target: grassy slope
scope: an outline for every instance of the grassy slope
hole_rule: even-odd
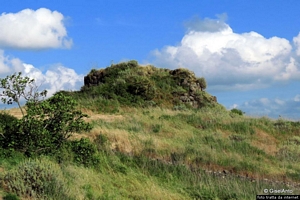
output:
[[[255,194],[263,194],[263,188],[293,188],[284,185],[276,185],[275,181],[292,182],[300,182],[299,148],[299,125],[281,120],[275,121],[265,118],[256,119],[233,114],[221,108],[209,108],[196,111],[176,111],[168,109],[154,108],[143,109],[137,108],[122,108],[118,114],[96,114],[89,111],[91,123],[95,126],[91,132],[81,135],[75,133],[74,138],[87,137],[94,140],[98,134],[105,135],[108,139],[100,152],[101,158],[101,163],[97,170],[82,167],[69,163],[63,166],[62,170],[65,175],[70,199],[81,199],[187,199],[201,197],[211,199],[223,198],[253,199]],[[1,175],[18,163],[18,159],[0,161]],[[226,169],[230,175],[225,177],[221,176],[212,176],[203,171],[221,172]],[[244,180],[233,175],[238,175],[255,179],[253,183],[248,179]],[[300,194],[300,190],[294,189],[294,194]],[[273,182],[262,182],[263,179],[273,180]]]
[[[189,109],[184,105],[174,99],[173,94],[187,93],[189,89],[182,87],[170,76],[168,70],[158,70],[150,66],[145,68],[135,65],[129,69],[126,64],[120,64],[125,70],[119,70],[117,65],[111,68],[105,83],[98,87],[86,88],[79,92],[71,93],[79,102],[79,108],[91,116],[88,120],[95,126],[90,133],[80,134],[75,133],[72,139],[88,138],[98,146],[98,155],[100,159],[100,164],[89,168],[78,166],[71,160],[72,153],[63,151],[61,157],[65,160],[60,165],[60,170],[63,175],[62,179],[66,188],[66,196],[70,199],[218,199],[254,199],[255,194],[263,194],[263,188],[286,189],[293,189],[293,194],[299,194],[300,172],[300,123],[264,118],[251,118],[231,113],[216,103],[200,109]],[[0,177],[27,159],[17,154],[8,159],[0,154]],[[210,95],[204,91],[197,94],[210,105]],[[22,117],[16,108],[8,112],[18,117]],[[98,141],[99,135],[108,141]],[[158,107],[150,107],[154,103],[162,106]],[[296,187],[285,185],[288,184],[299,184]],[[133,95],[139,90],[139,98]],[[146,74],[154,75],[151,77],[142,77]],[[0,195],[5,193],[2,187]],[[118,96],[118,92],[122,92],[122,96]],[[115,79],[114,75],[120,76]],[[197,79],[192,76],[192,80]],[[104,97],[108,95],[110,99]]]

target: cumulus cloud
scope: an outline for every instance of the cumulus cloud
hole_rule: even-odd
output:
[[[53,65],[50,69],[46,70],[47,71],[43,73],[42,71],[30,64],[25,64],[24,62],[23,67],[24,65],[23,75],[35,79],[37,85],[41,85],[41,89],[46,89],[48,92],[48,96],[52,95],[56,92],[62,90],[78,90],[83,84],[83,75],[78,75],[73,69],[67,68],[60,64]]]
[[[197,76],[204,76],[207,80],[210,90],[242,90],[262,88],[267,87],[275,81],[300,80],[300,68],[296,58],[293,57],[293,48],[291,44],[287,39],[276,37],[266,38],[262,35],[256,32],[252,31],[244,33],[235,33],[229,25],[225,23],[224,17],[217,19],[194,19],[189,23],[185,23],[189,26],[179,45],[173,46],[166,46],[162,49],[153,51],[152,54],[154,58],[153,63],[161,67],[174,68],[183,67],[194,71]],[[295,45],[300,53],[300,33],[294,40]]]
[[[298,36],[293,38],[294,43],[296,47],[296,53],[299,57],[300,55],[300,34],[299,32]]]
[[[0,77],[4,74],[8,74],[12,72],[13,71],[21,71],[23,68],[22,61],[20,59],[16,58],[11,58],[5,55],[3,50],[0,49]]]
[[[65,18],[61,13],[44,8],[41,8],[37,10],[25,9],[17,13],[2,13],[0,16],[0,27],[2,27],[0,30],[0,47],[4,48],[29,49],[61,48],[70,48],[72,44],[72,40],[68,38],[66,29],[63,23]]]
[[[61,64],[55,64],[50,67],[46,70],[43,71],[39,69],[31,64],[24,63],[20,59],[16,58],[11,58],[7,56],[0,50],[0,78],[4,78],[8,75],[10,75],[16,72],[22,72],[22,75],[35,79],[36,84],[41,87],[38,89],[42,90],[46,89],[48,92],[48,98],[56,92],[62,90],[79,90],[83,83],[83,76],[85,75],[78,74],[72,69],[66,67]]]

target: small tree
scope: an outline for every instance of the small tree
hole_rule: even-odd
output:
[[[44,97],[47,95],[47,91],[45,90],[41,92],[38,92],[38,86],[35,84],[34,79],[30,79],[29,77],[23,77],[21,76],[22,72],[19,72],[0,80],[0,88],[2,88],[3,89],[2,94],[0,93],[1,100],[2,102],[7,104],[11,104],[14,102],[16,102],[23,116],[25,115],[25,114],[21,106],[21,98],[23,98],[28,102],[34,102],[34,103],[38,102],[40,97]]]
[[[207,85],[206,81],[204,77],[199,78],[197,79],[197,83],[198,83],[201,89],[201,91],[204,91],[206,89]]]
[[[80,111],[76,110],[77,103],[72,97],[64,95],[61,91],[58,93],[46,100],[39,100],[38,97],[46,95],[47,91],[38,92],[33,79],[29,79],[28,77],[21,77],[21,72],[17,75],[13,75],[1,80],[1,84],[5,90],[3,92],[2,96],[6,95],[2,101],[6,103],[10,103],[17,102],[19,107],[23,114],[23,118],[16,121],[15,125],[4,131],[1,144],[5,148],[12,148],[19,151],[24,152],[28,155],[49,153],[59,149],[74,132],[88,131],[92,128],[90,124],[83,121],[83,117],[88,117]],[[27,100],[25,108],[26,108],[26,116],[21,107],[20,98],[23,97]],[[25,90],[29,87],[29,91]],[[10,83],[14,85],[9,85]]]

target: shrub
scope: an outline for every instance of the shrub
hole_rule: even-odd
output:
[[[52,97],[44,101],[37,103],[27,102],[27,114],[21,119],[17,121],[16,125],[4,133],[5,138],[3,139],[7,149],[10,148],[23,152],[28,156],[52,153],[54,151],[60,148],[74,132],[91,131],[91,125],[83,121],[83,117],[88,117],[80,111],[74,110],[77,104],[74,99],[61,93],[57,93]]]
[[[91,125],[83,121],[83,117],[88,117],[80,111],[76,110],[77,102],[70,96],[66,95],[66,92],[58,92],[50,98],[40,102],[39,97],[46,96],[47,92],[48,91],[38,92],[34,80],[27,77],[22,77],[20,73],[8,76],[4,79],[0,79],[0,88],[4,89],[3,94],[0,94],[2,102],[10,104],[16,101],[23,115],[22,119],[18,120],[10,116],[3,114],[1,116],[5,121],[0,123],[0,131],[4,131],[0,140],[1,147],[12,149],[23,152],[28,156],[32,156],[34,154],[45,154],[56,150],[60,148],[74,132],[88,131],[92,129]],[[27,100],[25,108],[26,110],[26,116],[20,104],[20,98]]]
[[[241,110],[234,108],[235,109],[231,109],[231,112],[239,115],[243,116],[244,112]]]
[[[9,193],[10,194],[5,195],[3,198],[3,200],[19,200],[19,197],[17,195]]]
[[[4,127],[8,127],[6,126],[10,127],[15,126],[15,124],[18,119],[15,117],[5,112],[0,112],[0,128],[2,128],[2,130],[6,128]]]
[[[42,199],[46,197],[51,197],[59,199],[63,199],[65,196],[64,180],[60,166],[46,159],[42,159],[40,160],[28,160],[22,163],[16,168],[11,170],[6,173],[3,179],[3,187],[9,192],[17,194],[18,196],[35,198]]]
[[[154,124],[153,126],[152,124],[152,129],[153,133],[159,133],[161,131],[162,125],[163,124]]]
[[[10,130],[15,126],[16,126],[18,119],[15,117],[9,114],[4,112],[0,112],[0,147],[4,147],[6,138],[7,137],[9,136],[5,134],[8,130]]]
[[[204,91],[206,89],[207,85],[206,81],[204,77],[200,77],[202,78],[198,78],[196,81],[199,85],[201,89],[201,91]]]
[[[70,144],[71,144],[71,148],[74,154],[74,160],[76,163],[81,164],[87,167],[96,165],[100,162],[99,158],[96,153],[97,153],[97,148],[95,144],[94,144],[88,139],[81,138],[80,140],[71,141]]]

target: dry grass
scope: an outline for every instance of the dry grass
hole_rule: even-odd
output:
[[[279,143],[277,139],[273,136],[264,132],[265,131],[258,130],[257,129],[255,139],[257,140],[252,140],[251,144],[256,147],[262,150],[268,154],[274,156],[275,156],[278,150],[278,143]]]
[[[14,116],[18,118],[19,119],[21,119],[23,117],[22,113],[19,108],[12,108],[8,110],[5,110],[5,111]],[[24,111],[25,113],[25,110]]]

